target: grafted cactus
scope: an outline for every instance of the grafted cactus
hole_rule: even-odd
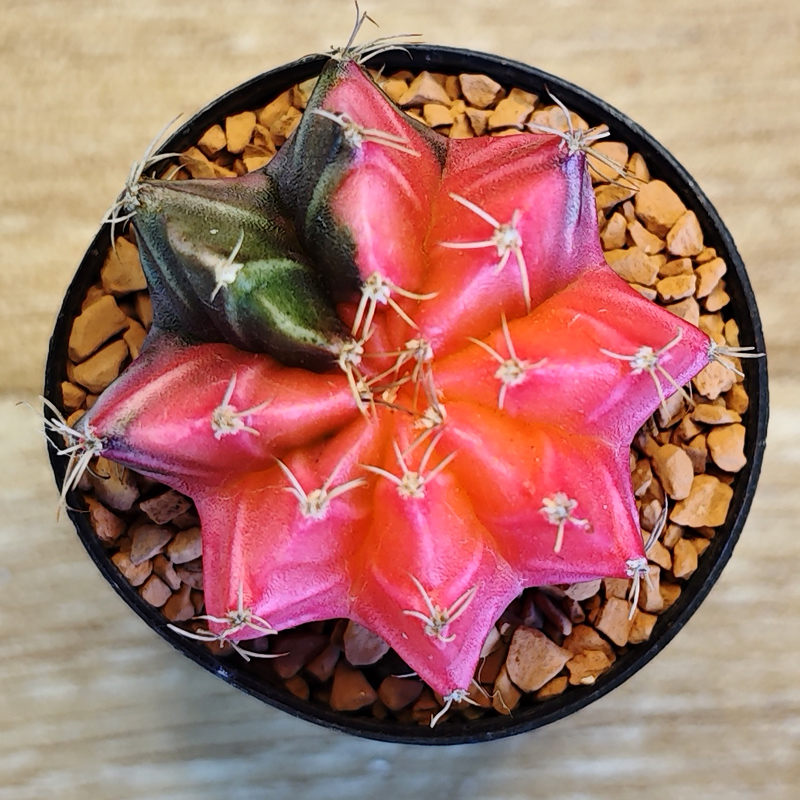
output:
[[[465,698],[487,632],[524,587],[645,574],[647,566],[629,472],[629,447],[637,430],[664,400],[724,352],[702,331],[637,294],[608,267],[603,256],[585,150],[593,134],[527,133],[499,138],[445,139],[405,115],[384,95],[352,54],[344,51],[325,66],[297,131],[265,168],[237,179],[136,182],[118,205],[133,225],[154,304],[154,324],[141,354],[78,423],[71,450],[77,465],[100,453],[192,496],[202,521],[207,639],[238,643],[314,620],[349,617],[383,638],[446,702]]]

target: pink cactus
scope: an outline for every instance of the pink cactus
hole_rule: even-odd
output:
[[[78,423],[79,452],[100,453],[179,489],[194,498],[202,523],[207,636],[237,643],[313,620],[348,617],[379,635],[445,700],[463,699],[487,634],[505,608],[527,586],[639,575],[646,564],[629,472],[629,448],[636,431],[660,404],[719,354],[704,332],[640,296],[611,271],[602,255],[583,141],[542,133],[449,141],[409,119],[386,98],[354,58],[345,54],[326,65],[298,130],[270,164],[256,175],[216,181],[140,182],[120,203],[133,224],[154,299],[155,325],[140,356]]]

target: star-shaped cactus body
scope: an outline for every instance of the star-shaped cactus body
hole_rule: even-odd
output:
[[[658,406],[710,361],[707,334],[637,294],[606,266],[599,241],[594,198],[583,152],[571,152],[557,136],[535,134],[448,141],[405,115],[391,103],[357,62],[345,56],[326,65],[297,131],[268,166],[251,176],[215,181],[146,181],[138,189],[129,208],[155,301],[155,325],[139,358],[97,401],[79,424],[103,454],[157,478],[193,496],[202,522],[206,613],[212,633],[237,642],[314,620],[348,616],[384,638],[424,680],[445,697],[469,686],[487,632],[524,587],[627,575],[644,554],[629,472],[629,447],[636,432]],[[225,624],[235,609],[259,623]]]

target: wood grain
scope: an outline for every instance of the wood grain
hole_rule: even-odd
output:
[[[38,395],[47,343],[60,298],[106,207],[122,185],[129,166],[160,127],[181,109],[187,113],[258,71],[347,39],[354,11],[348,1],[148,0],[129,2],[0,1],[0,176],[0,338],[2,349],[0,520],[0,800],[157,798],[165,800],[388,797],[489,798],[705,798],[795,798],[800,784],[799,582],[800,440],[800,278],[795,239],[800,231],[800,162],[796,138],[800,125],[800,6],[792,0],[670,0],[666,2],[566,0],[463,0],[455,2],[369,0],[368,10],[381,24],[381,34],[419,29],[428,41],[502,53],[565,77],[605,98],[651,131],[693,174],[726,220],[749,268],[765,325],[770,359],[772,410],[770,443],[759,491],[741,543],[714,592],[666,652],[624,686],[579,714],[540,732],[490,744],[436,749],[358,741],[290,718],[238,693],[176,654],[122,605],[91,564],[66,521],[54,521],[55,492],[35,414],[14,404]]]

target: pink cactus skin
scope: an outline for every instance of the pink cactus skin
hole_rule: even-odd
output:
[[[393,107],[354,60],[329,65],[309,105],[297,142],[313,134],[312,127],[338,124],[313,111],[346,112],[361,128],[389,132],[418,156],[368,138],[352,147],[325,201],[334,221],[355,245],[354,264],[362,282],[377,273],[389,281],[392,298],[416,328],[384,302],[376,303],[368,337],[363,312],[353,337],[366,341],[357,374],[371,382],[367,398],[357,402],[341,369],[318,374],[284,367],[266,355],[243,353],[226,344],[186,344],[179,337],[153,333],[139,359],[102,395],[80,424],[104,445],[104,454],[180,489],[194,498],[202,521],[206,613],[223,619],[242,599],[245,607],[279,631],[312,620],[349,617],[386,639],[418,675],[444,697],[469,687],[487,632],[524,587],[630,575],[630,562],[645,557],[628,467],[632,436],[660,404],[709,362],[709,338],[697,328],[641,297],[606,266],[598,238],[594,199],[583,152],[568,153],[558,137],[535,134],[437,143],[447,156],[442,169],[430,138]],[[485,214],[502,225],[516,220],[517,246],[503,259],[502,245],[466,246],[490,240],[496,230]],[[216,436],[211,421],[236,377],[226,402],[241,427]],[[358,295],[338,307],[348,326],[358,321]],[[263,634],[245,623],[228,635],[237,642]],[[405,343],[423,339],[433,350],[416,360]],[[274,168],[278,177],[291,153],[291,140]],[[211,622],[210,631],[220,635],[227,625]]]

